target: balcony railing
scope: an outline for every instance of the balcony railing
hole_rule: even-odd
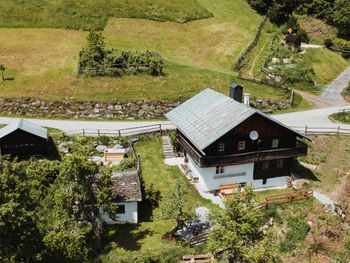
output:
[[[199,166],[204,167],[208,167],[220,165],[233,165],[240,164],[249,163],[267,160],[281,159],[286,158],[304,156],[307,154],[307,148],[308,146],[300,141],[297,142],[295,147],[273,149],[256,151],[244,153],[240,153],[228,155],[214,156],[204,156],[197,150],[184,138],[180,137],[180,141],[186,151],[195,161]]]

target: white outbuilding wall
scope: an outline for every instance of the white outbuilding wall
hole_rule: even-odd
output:
[[[116,204],[119,206],[120,205],[124,205],[125,207],[125,213],[121,214],[117,214],[117,220],[113,220],[106,214],[100,211],[102,219],[102,221],[108,224],[118,224],[129,223],[134,224],[138,223],[138,202],[121,202]]]

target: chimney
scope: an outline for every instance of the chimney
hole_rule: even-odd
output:
[[[250,103],[250,93],[244,93],[244,104],[249,107]]]
[[[232,83],[229,88],[229,97],[240,103],[242,103],[243,91],[243,87],[239,85],[236,83]]]

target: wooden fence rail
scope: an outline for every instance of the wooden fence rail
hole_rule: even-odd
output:
[[[178,259],[178,263],[208,263],[213,262],[213,256],[210,254],[202,254],[198,255],[187,255],[183,256],[179,261]]]
[[[305,135],[350,135],[350,127],[339,126],[333,127],[320,127],[310,126],[304,125],[306,126],[292,126],[290,127],[300,132]]]
[[[191,247],[201,244],[207,240],[208,238],[208,233],[204,233],[200,234],[192,238],[188,241],[188,245]]]
[[[167,125],[157,124],[153,124],[155,125],[149,125],[133,127],[121,129],[85,129],[73,130],[68,132],[64,132],[52,133],[52,135],[64,135],[97,136],[129,136],[143,134],[147,133],[158,132],[162,133],[168,129],[170,129],[165,126]]]
[[[285,203],[290,203],[294,201],[300,200],[307,199],[313,196],[313,190],[306,190],[302,191],[294,192],[282,194],[270,196],[265,198],[265,201],[257,205],[256,207],[262,209],[267,209],[270,204]]]
[[[175,128],[171,126],[166,124],[156,124],[150,125],[140,126],[122,129],[114,129],[116,130],[108,129],[84,129],[74,130],[67,132],[50,133],[52,135],[67,135],[90,136],[129,136],[149,133],[156,132],[162,133]],[[330,127],[319,127],[304,125],[306,126],[292,126],[290,127],[300,132],[305,135],[350,135],[350,126],[340,126]]]

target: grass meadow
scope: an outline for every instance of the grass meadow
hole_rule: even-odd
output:
[[[2,0],[0,3],[0,27],[36,27],[72,29],[81,29],[86,30],[94,28],[102,30],[110,17],[117,17],[138,18],[151,19],[161,21],[173,21],[182,23],[198,19],[211,17],[213,15],[195,0],[180,0],[176,1],[166,0],[79,0],[72,1],[60,0]]]
[[[253,98],[260,97],[287,100],[286,94],[279,90],[267,86],[240,80],[234,77],[231,70],[231,66],[242,50],[250,41],[260,21],[261,17],[251,10],[245,0],[238,0],[234,2],[227,0],[222,0],[216,3],[204,0],[198,0],[199,4],[212,13],[216,17],[184,23],[163,22],[141,19],[111,18],[105,28],[104,33],[108,47],[130,50],[148,50],[160,52],[165,60],[164,76],[156,77],[141,75],[116,78],[107,77],[91,78],[77,75],[76,67],[79,52],[84,45],[87,32],[74,30],[39,28],[0,28],[0,34],[6,37],[0,39],[0,63],[6,66],[5,76],[15,79],[8,81],[0,82],[0,96],[10,98],[17,97],[29,97],[48,100],[93,100],[97,101],[120,100],[124,101],[144,99],[151,100],[184,100],[208,87],[212,87],[226,94],[229,85],[233,82],[239,82],[251,93]]]

